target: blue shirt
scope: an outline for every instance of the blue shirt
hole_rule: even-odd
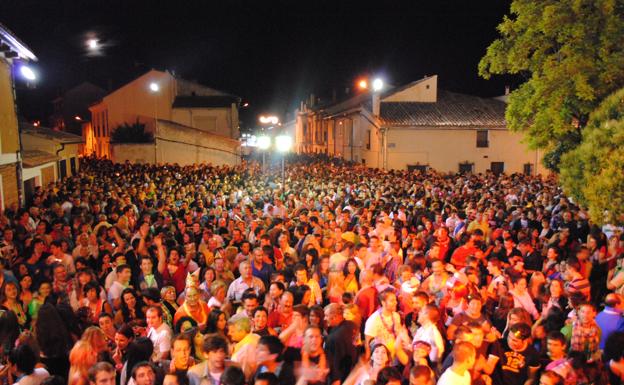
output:
[[[601,339],[599,345],[599,349],[604,349],[606,341],[610,334],[616,331],[624,331],[624,318],[621,312],[618,311],[611,307],[605,307],[605,309],[598,314],[595,319],[597,323],[601,330]]]

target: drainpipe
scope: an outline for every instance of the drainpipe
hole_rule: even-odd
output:
[[[17,102],[15,75],[15,71],[11,70],[11,78],[12,92],[13,102],[18,134],[18,148],[16,152],[16,162],[15,166],[16,168],[17,190],[18,208],[24,207],[25,203],[23,173],[23,165],[22,154],[24,150],[21,138],[22,131],[19,120],[19,114]],[[11,61],[8,65],[12,66]]]
[[[65,148],[65,143],[60,143],[61,147],[61,148],[56,151],[56,156],[59,157],[60,152],[64,150]],[[60,164],[61,160],[57,161],[58,176],[60,177]]]
[[[387,128],[381,127],[380,130],[382,138],[382,166],[383,170],[387,170]]]
[[[354,157],[354,143],[355,137],[354,120],[350,118],[349,117],[350,127],[350,141],[349,139],[350,147],[350,161],[353,161]]]
[[[157,139],[158,127],[157,118],[155,121],[155,127],[153,139],[154,141],[154,165],[156,165],[158,164],[157,159]]]

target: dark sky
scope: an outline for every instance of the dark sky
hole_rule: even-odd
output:
[[[281,114],[290,111],[311,93],[328,98],[335,87],[339,95],[361,75],[380,74],[390,84],[399,85],[433,74],[439,74],[439,87],[449,90],[485,96],[502,95],[505,85],[514,79],[499,78],[488,81],[477,78],[477,64],[489,43],[497,37],[496,27],[509,10],[510,0],[449,1],[441,0],[378,1],[372,4],[361,1],[320,0],[254,1],[217,0],[190,1],[42,0],[0,0],[0,21],[13,31],[33,50],[40,60],[37,64],[42,79],[36,89],[18,91],[21,111],[28,118],[44,118],[51,110],[50,100],[72,86],[88,80],[104,88],[117,87],[152,68],[173,70],[182,77],[241,96],[251,107],[241,115],[246,123],[251,123],[258,113],[276,111]],[[85,38],[94,32],[104,45],[102,57],[86,57]]]

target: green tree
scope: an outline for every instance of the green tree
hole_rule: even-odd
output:
[[[112,136],[112,142],[119,143],[148,143],[152,141],[153,137],[151,133],[145,131],[145,123],[140,123],[138,118],[135,123],[131,124],[125,123],[119,126],[113,131]]]
[[[598,223],[611,223],[620,225],[624,224],[624,88],[609,96],[591,115],[588,123],[583,133],[583,140],[579,146],[562,157],[561,168],[561,181],[567,194],[573,197],[584,206],[588,207],[591,219]]]
[[[514,74],[523,76],[526,80],[521,86],[510,94],[506,114],[507,124],[511,130],[524,132],[527,143],[533,148],[544,148],[551,153],[546,156],[546,165],[556,170],[561,156],[578,145],[590,114],[607,95],[624,86],[624,0],[512,0],[510,15],[506,16],[498,27],[501,37],[491,44],[479,64],[479,74],[487,79],[496,74]]]

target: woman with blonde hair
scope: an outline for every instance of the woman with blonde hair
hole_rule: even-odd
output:
[[[69,356],[70,368],[68,378],[68,385],[89,385],[88,374],[89,368],[96,364],[98,360],[98,354],[86,340],[79,340],[71,350]]]
[[[328,276],[327,295],[330,303],[340,303],[342,298],[343,293],[345,292],[344,283],[344,277],[343,272],[338,270],[339,271],[330,271]]]
[[[96,355],[98,355],[102,352],[108,350],[108,346],[106,334],[97,326],[90,326],[84,331],[81,337],[81,340],[87,343],[91,349],[95,351]]]

